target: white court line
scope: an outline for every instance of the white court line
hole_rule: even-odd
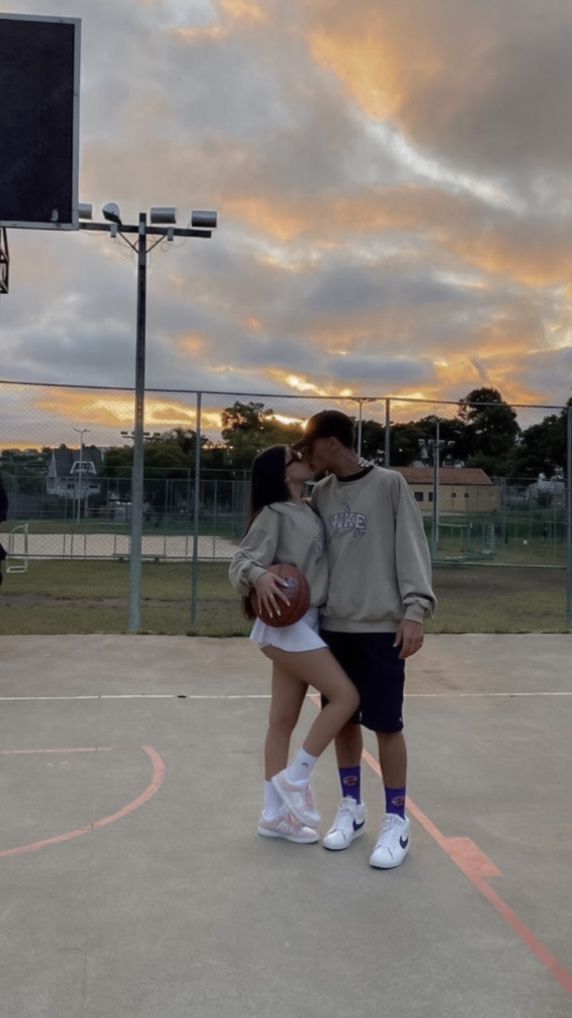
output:
[[[194,694],[90,694],[85,695],[35,696],[0,696],[0,702],[53,701],[72,701],[79,700],[84,701],[146,699],[163,699],[224,700],[259,699],[270,699],[270,694],[224,694],[218,695]]]
[[[170,700],[177,699],[218,701],[219,700],[270,700],[270,694],[100,694],[89,694],[87,695],[32,696],[0,696],[0,702],[68,701],[134,700],[143,699]],[[413,693],[404,695],[406,699],[423,698],[481,698],[485,697],[498,698],[547,697],[563,697],[572,696],[572,691],[533,691],[511,692],[484,691],[478,692]],[[308,699],[317,694],[307,694]]]
[[[436,693],[425,693],[405,694],[406,698],[436,698],[455,697],[459,698],[476,697],[506,697],[510,698],[519,697],[549,697],[572,696],[572,691],[534,691],[512,692],[485,691],[481,692],[458,692]]]

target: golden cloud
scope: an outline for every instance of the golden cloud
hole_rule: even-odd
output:
[[[219,0],[219,6],[223,13],[229,16],[233,19],[240,20],[244,19],[254,22],[266,22],[268,19],[268,14],[262,6],[249,0]]]
[[[204,352],[206,345],[205,337],[197,333],[189,332],[177,340],[176,345],[182,352],[195,355]]]

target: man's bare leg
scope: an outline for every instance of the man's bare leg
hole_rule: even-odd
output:
[[[410,822],[405,812],[407,757],[406,745],[403,731],[389,733],[377,733],[379,756],[385,790],[385,811],[379,836],[369,861],[372,867],[380,869],[391,869],[400,865],[408,853],[410,844]]]
[[[389,788],[401,788],[406,786],[407,766],[407,755],[406,744],[403,731],[391,733],[376,733],[378,742],[379,758],[384,785]]]
[[[335,739],[335,746],[337,763],[339,768],[359,767],[361,763],[361,759],[363,748],[363,740],[361,726],[350,721],[339,731]]]

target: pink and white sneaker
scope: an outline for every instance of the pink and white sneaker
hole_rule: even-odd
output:
[[[321,818],[315,807],[314,799],[310,783],[300,784],[291,782],[288,778],[286,768],[272,777],[271,781],[287,808],[301,824],[314,828],[319,825]]]
[[[319,839],[318,833],[313,829],[300,823],[284,806],[278,815],[269,820],[262,812],[259,819],[258,834],[267,837],[279,838],[299,844],[315,844]]]

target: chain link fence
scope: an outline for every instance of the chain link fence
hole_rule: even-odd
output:
[[[563,631],[572,626],[572,499],[570,482],[572,407],[422,401],[400,397],[329,397],[275,393],[205,392],[150,389],[146,395],[143,531],[142,629],[149,632],[233,635],[249,629],[227,580],[228,563],[244,529],[249,490],[249,469],[254,453],[273,442],[293,442],[301,433],[305,419],[320,409],[336,407],[355,419],[358,452],[371,462],[402,471],[421,510],[432,555],[439,613],[431,625],[434,631]],[[2,479],[9,503],[8,519],[0,525],[0,539],[8,554],[0,601],[0,631],[5,633],[120,632],[128,629],[133,397],[133,390],[1,382],[0,387],[0,438]]]

